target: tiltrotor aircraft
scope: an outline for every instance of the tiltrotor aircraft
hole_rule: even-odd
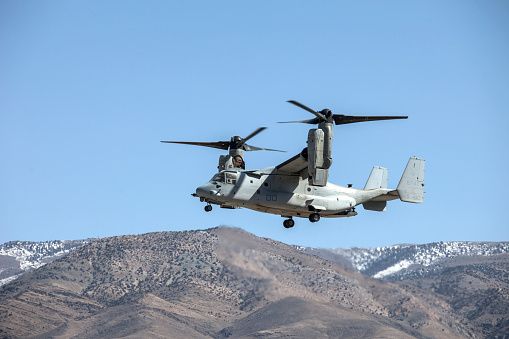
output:
[[[211,212],[213,203],[223,208],[246,208],[265,213],[280,215],[285,218],[283,224],[286,229],[295,226],[294,217],[308,218],[312,222],[318,222],[321,217],[330,218],[351,217],[357,215],[355,207],[362,204],[365,210],[385,211],[387,201],[398,199],[405,202],[422,203],[424,194],[424,160],[414,157],[410,159],[396,189],[387,189],[388,169],[374,166],[363,190],[340,186],[327,182],[332,161],[333,125],[339,125],[360,122],[409,118],[405,116],[351,116],[333,113],[327,109],[315,111],[296,101],[288,101],[316,116],[312,119],[293,122],[317,124],[318,128],[309,129],[307,145],[299,154],[276,166],[253,170],[246,170],[243,151],[265,150],[276,151],[247,145],[245,142],[266,128],[260,128],[245,138],[232,137],[231,141],[207,142],[185,142],[161,141],[203,146],[229,150],[229,154],[220,156],[218,171],[210,181],[199,187],[192,195],[207,203],[204,211]]]

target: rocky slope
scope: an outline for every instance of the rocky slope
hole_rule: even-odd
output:
[[[401,338],[476,337],[486,335],[448,302],[435,292],[425,293],[425,286],[402,285],[371,278],[332,262],[303,252],[292,246],[268,239],[260,238],[238,229],[220,228],[203,231],[165,232],[99,239],[0,288],[0,337],[107,338],[121,337],[176,338],[241,338],[261,336],[272,337],[328,337]],[[498,327],[491,335],[502,333]],[[508,319],[506,311],[500,318]]]
[[[395,283],[413,295],[425,301],[429,294],[442,300],[454,314],[462,318],[463,323],[473,325],[480,336],[509,338],[509,242],[443,242],[422,245],[400,245],[378,248],[364,249],[360,248],[327,250],[298,247],[302,251],[342,264],[364,274]]]

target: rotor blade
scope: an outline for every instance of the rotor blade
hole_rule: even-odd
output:
[[[325,116],[324,116],[320,113],[315,111],[308,107],[298,102],[293,100],[290,100],[286,102],[288,102],[293,104],[311,113],[321,120],[326,120]]]
[[[287,152],[285,151],[278,150],[272,149],[262,148],[245,144],[243,146],[243,150],[248,151],[270,151]]]
[[[229,150],[230,142],[226,141],[212,142],[190,142],[170,141],[160,141],[163,143],[172,143],[181,144],[194,145],[208,147],[225,150]]]
[[[409,117],[407,116],[351,116],[336,114],[334,114],[333,117],[336,125],[346,124],[353,123],[361,122],[374,121],[383,120],[402,119],[406,119]]]
[[[297,121],[280,122],[277,123],[301,123],[314,124],[318,124],[321,120],[319,118],[315,118],[313,119]]]
[[[259,128],[255,131],[245,138],[242,139],[242,144],[244,143],[259,133],[268,128],[266,127],[261,127]]]
[[[291,103],[309,112],[313,114],[317,114],[315,113],[317,112],[308,107],[296,101],[292,100],[288,100],[287,102]]]

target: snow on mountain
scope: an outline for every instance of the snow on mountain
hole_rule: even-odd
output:
[[[32,270],[42,266],[59,258],[92,241],[92,239],[85,240],[63,241],[58,240],[41,242],[17,241],[13,241],[0,245],[0,286],[4,285],[14,280],[21,275]]]
[[[439,265],[447,260],[462,256],[490,256],[509,252],[509,242],[439,242],[421,245],[397,245],[384,247],[370,248],[359,248],[335,249],[329,250],[333,253],[347,259],[359,272],[376,278],[388,280],[403,279],[405,274],[412,271],[429,267],[433,265]]]

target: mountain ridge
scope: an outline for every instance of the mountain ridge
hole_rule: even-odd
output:
[[[424,338],[445,335],[452,338],[475,337],[479,330],[460,319],[448,305],[435,295],[427,295],[427,299],[412,294],[407,288],[365,276],[324,259],[303,253],[292,246],[266,238],[260,238],[239,229],[215,228],[201,231],[161,232],[98,239],[53,262],[28,273],[0,288],[0,335],[7,337],[49,336],[56,337],[167,337],[170,332],[176,337],[211,338],[267,336],[320,337],[346,335],[356,337]]]
[[[453,241],[449,242],[437,242],[425,244],[403,244],[380,247],[366,248],[352,247],[354,248],[318,249],[301,246],[296,246],[298,249],[307,253],[329,258],[334,261],[348,264],[359,272],[372,277],[391,281],[408,279],[414,270],[423,269],[432,266],[439,266],[449,259],[465,256],[469,257],[478,256],[491,256],[505,253],[509,253],[509,242],[475,241]]]
[[[60,338],[168,337],[168,333],[184,338],[236,338],[260,336],[277,337],[381,337],[406,338],[452,337],[461,338],[503,337],[509,330],[509,252],[486,256],[451,256],[439,266],[423,275],[391,282],[358,273],[353,265],[340,265],[337,260],[325,259],[316,254],[344,260],[339,254],[329,251],[313,249],[310,256],[303,249],[267,238],[261,238],[237,228],[222,227],[196,231],[161,232],[96,239],[64,256],[24,275],[0,288],[0,337],[27,337],[32,336]]]
[[[423,244],[400,244],[388,246],[367,248],[358,247],[346,248],[316,248],[297,245],[292,245],[305,253],[316,255],[356,270],[360,273],[376,278],[392,281],[410,279],[416,275],[422,276],[429,270],[436,270],[447,259],[463,256],[489,256],[504,253],[509,253],[509,242],[481,241],[451,241],[449,242],[438,242]],[[26,241],[11,241],[0,245],[0,286],[14,280],[23,274],[63,256],[91,242],[94,238],[75,240],[59,240],[38,242]],[[430,256],[425,254],[431,252]]]

